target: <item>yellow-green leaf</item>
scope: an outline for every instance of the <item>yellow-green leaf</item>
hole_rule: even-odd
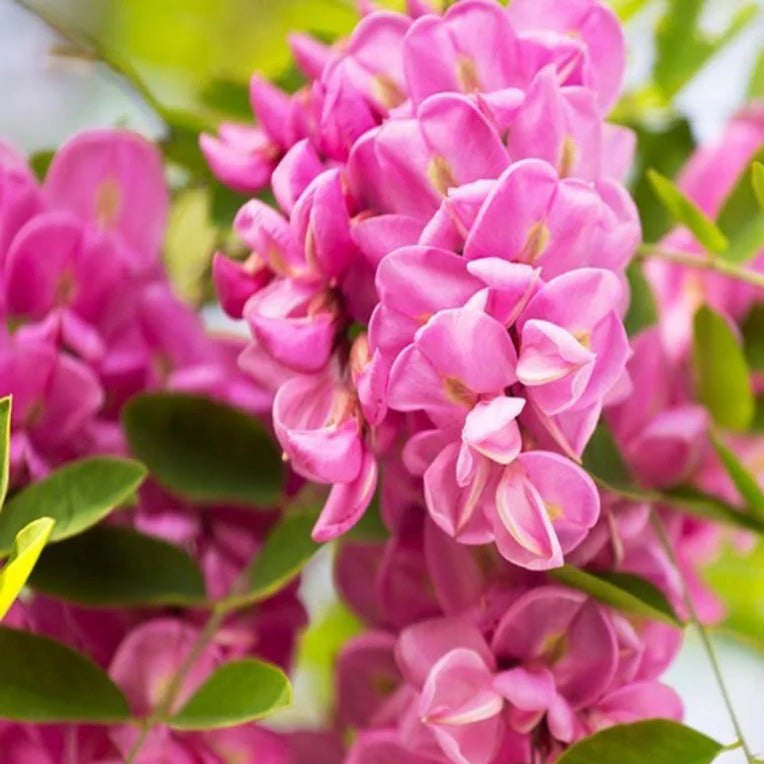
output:
[[[10,437],[10,430],[12,403],[10,396],[0,398],[0,509],[2,508],[7,491],[9,479]]]
[[[717,225],[691,200],[670,180],[658,172],[652,169],[647,172],[649,180],[658,198],[676,221],[686,226],[703,246],[710,251],[717,254],[723,253],[728,246],[728,240]]]
[[[52,542],[76,535],[94,525],[120,504],[133,495],[147,473],[142,465],[132,460],[101,457],[93,457],[70,463],[52,473],[45,479],[35,483],[13,496],[0,513],[0,557],[7,555],[17,533],[31,521],[44,516],[52,518],[56,524],[50,537]]]
[[[752,183],[755,196],[762,211],[764,211],[764,163],[755,161],[752,166]]]
[[[28,579],[37,560],[53,530],[54,522],[51,518],[42,517],[29,524],[17,534],[10,557],[4,567],[0,572],[0,620],[4,617]]]
[[[243,659],[221,665],[197,690],[178,713],[167,721],[171,727],[184,730],[195,730],[223,728],[250,722],[265,717],[291,703],[292,693],[289,681],[283,672],[276,666],[254,659]]]
[[[701,306],[694,318],[693,361],[697,395],[708,409],[717,425],[735,431],[745,431],[754,417],[755,404],[749,369],[742,349],[726,319],[707,306]]]

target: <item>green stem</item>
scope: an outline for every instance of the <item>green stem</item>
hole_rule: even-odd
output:
[[[13,0],[17,5],[38,18],[52,30],[76,47],[80,49],[91,53],[108,67],[114,75],[128,84],[157,115],[166,120],[167,115],[165,110],[132,66],[124,61],[119,61],[102,45],[94,38],[83,30],[74,32],[61,24],[54,14],[37,7],[28,0]]]
[[[749,764],[756,764],[756,760],[747,742],[722,675],[721,670],[716,653],[705,627],[700,620],[690,594],[688,586],[660,516],[653,509],[652,514],[652,522],[662,546],[676,570],[682,585],[682,593],[690,618],[698,633],[711,666],[720,692],[737,737],[737,743],[742,749]]]
[[[764,289],[764,275],[752,270],[707,253],[699,255],[665,249],[653,244],[643,244],[637,251],[637,258],[643,260],[653,258],[690,268],[712,271],[729,278],[741,281]]]
[[[212,640],[229,610],[220,606],[213,611],[191,648],[188,655],[171,679],[166,688],[153,713],[142,722],[140,734],[129,751],[125,760],[125,764],[133,764],[155,726],[166,723],[171,714],[178,695],[188,675],[204,650]]]

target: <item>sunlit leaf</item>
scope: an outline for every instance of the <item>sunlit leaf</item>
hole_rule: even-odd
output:
[[[752,165],[752,184],[755,196],[761,210],[764,211],[764,163],[755,160]]]
[[[32,484],[14,496],[5,506],[0,514],[0,558],[9,554],[15,535],[32,521],[41,517],[49,517],[56,522],[50,537],[51,543],[79,534],[99,521],[116,507],[131,497],[146,475],[145,468],[137,462],[124,459],[93,457],[73,462],[57,470],[41,481]]]
[[[669,720],[649,720],[630,724],[611,727],[584,739],[572,746],[557,760],[557,764],[710,764],[723,749],[721,744],[693,729]]]
[[[98,526],[77,537],[50,547],[45,551],[33,573],[30,584],[33,588],[54,597],[85,605],[97,607],[121,607],[175,605],[191,605],[205,601],[205,586],[198,564],[182,550],[162,540],[145,535],[129,528],[105,526]]]
[[[253,659],[243,659],[224,664],[215,671],[190,698],[177,714],[171,717],[168,722],[172,728],[186,730],[199,730],[230,727],[260,719],[290,704],[292,698],[291,687],[287,678],[281,670],[275,666]]]
[[[176,293],[190,303],[199,304],[205,294],[205,280],[218,239],[218,231],[211,221],[210,194],[206,188],[192,187],[176,195],[170,212],[164,246],[164,261],[170,278]]]
[[[701,19],[707,0],[668,0],[664,14],[660,20],[656,32],[656,54],[653,75],[667,102],[720,50],[750,23],[757,16],[758,8],[755,2],[748,3],[739,8],[725,28],[713,35],[703,31]]]
[[[728,247],[728,240],[714,222],[669,179],[654,170],[650,170],[647,175],[657,196],[676,221],[686,226],[703,246],[713,253],[722,253]]]
[[[749,370],[741,347],[727,321],[708,306],[702,306],[695,315],[692,355],[697,394],[699,398],[708,409],[716,423],[721,427],[736,431],[743,431],[749,426],[754,414],[754,399]]]
[[[712,437],[713,445],[727,473],[747,505],[749,512],[764,523],[764,495],[755,477],[745,466],[732,449],[727,446],[719,437]]]
[[[0,399],[0,508],[1,510],[7,493],[9,479],[10,439],[10,433],[12,402],[10,397],[4,397]]]
[[[703,569],[703,576],[723,602],[725,606],[725,618],[722,628],[750,643],[758,649],[764,652],[764,542],[751,551],[744,551],[731,545],[727,546],[717,558]]]
[[[52,519],[44,517],[32,522],[17,534],[10,556],[5,565],[0,571],[0,621],[4,617],[27,581],[51,533],[54,523]]]
[[[283,467],[280,453],[262,423],[245,412],[207,398],[183,394],[157,393],[134,397],[123,410],[123,423],[132,451],[145,462],[154,478],[167,488],[182,497],[199,502],[237,502],[257,506],[267,506],[276,503],[281,495]]]
[[[637,575],[614,571],[586,571],[570,566],[549,571],[550,576],[559,582],[587,593],[596,599],[619,610],[632,614],[678,626],[681,622],[663,592],[649,581]]]
[[[4,720],[38,723],[84,722],[91,723],[118,723],[127,721],[130,715],[127,703],[121,692],[104,671],[89,659],[66,646],[48,638],[28,632],[0,627],[0,717]]]
[[[728,250],[723,253],[724,259],[737,263],[744,263],[752,259],[764,246],[764,207],[759,199],[761,180],[760,171],[756,169],[763,166],[755,160],[740,176],[736,184],[726,198],[718,217],[718,225],[730,242]],[[755,155],[759,158],[764,158],[764,148]]]
[[[757,60],[752,72],[748,88],[748,99],[753,100],[764,97],[764,50],[763,48]]]

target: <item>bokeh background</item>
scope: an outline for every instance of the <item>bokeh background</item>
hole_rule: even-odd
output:
[[[196,135],[222,120],[251,121],[246,88],[250,74],[256,70],[290,88],[298,84],[285,41],[289,30],[305,30],[330,41],[350,30],[359,16],[352,0],[0,0],[0,136],[29,153],[42,173],[52,149],[80,129],[97,125],[119,125],[135,129],[161,144],[169,160],[168,177],[175,194],[165,253],[176,289],[206,312],[209,322],[222,325],[220,314],[205,304],[210,295],[206,277],[210,254],[227,234],[229,221],[241,199],[212,183],[196,146]],[[626,25],[630,55],[627,92],[613,117],[637,129],[641,146],[631,186],[640,203],[647,238],[654,241],[669,223],[646,192],[641,173],[650,165],[673,175],[696,144],[717,138],[726,120],[752,96],[764,97],[764,0],[613,0]],[[729,554],[708,573],[730,607],[730,619],[715,635],[723,672],[753,750],[764,755],[764,550],[743,560]],[[358,627],[334,597],[330,582],[331,550],[322,551],[306,575],[302,590],[313,620],[303,639],[296,683],[297,705],[277,722],[286,725],[296,720],[319,723],[331,700],[331,660],[339,645]],[[688,633],[685,649],[667,677],[685,699],[688,723],[724,741],[734,736],[699,640]],[[728,764],[744,760],[739,751],[720,759]]]

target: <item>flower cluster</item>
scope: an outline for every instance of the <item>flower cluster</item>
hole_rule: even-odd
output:
[[[174,297],[159,258],[169,201],[160,155],[148,141],[126,131],[94,130],[76,136],[55,155],[41,186],[24,160],[6,145],[0,148],[0,395],[12,395],[11,490],[18,489],[71,459],[97,454],[125,455],[127,448],[118,417],[123,405],[132,395],[161,387],[218,397],[257,414],[267,411],[271,398],[239,371],[235,360],[243,346],[237,339],[210,336],[194,311]],[[116,610],[85,608],[37,594],[13,605],[7,624],[50,636],[89,655],[121,685],[136,715],[155,709],[168,679],[185,660],[204,623],[205,612],[191,609]],[[198,560],[210,598],[223,597],[241,571],[255,557],[279,512],[225,507],[190,507],[149,482],[140,491],[137,507],[119,513],[110,520],[178,545]],[[292,585],[260,604],[228,617],[190,674],[181,701],[224,659],[255,655],[289,668],[297,634],[307,617]],[[0,758],[11,764],[33,761],[80,764],[122,762],[137,735],[137,728],[41,727],[0,723]],[[156,728],[135,762],[221,762],[236,756],[238,761],[269,761],[287,764],[294,760],[291,740],[252,725],[225,731],[193,734]]]
[[[159,263],[159,252],[164,236],[168,199],[160,156],[153,146],[138,136],[124,131],[92,130],[74,138],[54,156],[43,185],[39,185],[24,160],[9,147],[0,146],[0,234],[0,394],[13,396],[11,471],[14,484],[38,478],[66,460],[92,453],[122,453],[125,448],[118,422],[119,408],[133,394],[160,386],[216,395],[260,413],[269,401],[236,370],[237,344],[228,339],[209,337],[193,310],[175,298]]]
[[[338,665],[338,723],[360,730],[346,761],[477,764],[504,761],[552,761],[570,743],[611,724],[656,716],[681,717],[680,700],[657,680],[679,647],[679,632],[670,626],[628,618],[552,581],[546,573],[568,562],[592,569],[630,571],[652,580],[682,611],[682,586],[650,523],[652,508],[600,493],[579,462],[605,407],[632,406],[635,363],[622,320],[629,298],[624,272],[642,236],[635,206],[621,183],[631,161],[632,135],[604,120],[618,94],[624,63],[623,35],[613,13],[594,0],[567,2],[515,0],[505,9],[492,0],[462,0],[440,16],[417,5],[408,16],[371,11],[343,47],[328,49],[299,36],[291,42],[308,84],[290,96],[255,78],[250,91],[259,126],[202,137],[202,147],[217,177],[239,189],[258,190],[269,180],[279,211],[253,198],[238,213],[233,227],[251,251],[245,262],[215,256],[214,276],[223,309],[248,323],[252,339],[240,359],[241,367],[274,393],[275,432],[292,469],[305,479],[332,486],[313,533],[321,542],[343,535],[360,520],[376,493],[390,538],[384,542],[342,540],[337,561],[338,589],[371,629],[344,648]],[[672,539],[687,530],[666,522]]]
[[[360,24],[345,47],[306,59],[304,39],[295,40],[297,59],[312,82],[290,97],[255,78],[251,98],[261,126],[285,152],[270,178],[281,213],[255,199],[240,209],[234,228],[252,252],[244,263],[216,257],[215,278],[223,307],[234,317],[245,317],[254,338],[240,361],[263,384],[277,389],[273,410],[277,436],[295,472],[333,487],[313,536],[324,541],[342,534],[361,517],[378,484],[380,467],[397,460],[422,481],[429,514],[445,532],[469,545],[494,542],[507,560],[532,570],[558,567],[599,518],[599,497],[590,479],[576,464],[606,404],[629,392],[625,366],[630,349],[621,318],[628,300],[623,272],[641,235],[635,207],[618,180],[630,163],[631,135],[605,122],[604,115],[618,94],[624,59],[622,32],[613,15],[597,3],[514,2],[507,10],[491,0],[464,0],[441,16],[372,12]],[[265,169],[223,135],[203,138],[202,146],[220,179],[249,178],[238,187],[259,188]],[[300,125],[286,137],[284,125]]]

